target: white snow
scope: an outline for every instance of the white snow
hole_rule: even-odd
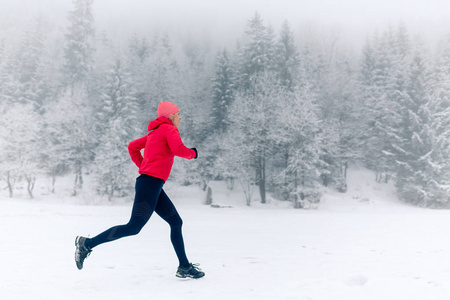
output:
[[[236,192],[229,192],[218,183],[213,183],[213,198],[215,202],[232,208],[212,208],[202,204],[205,193],[195,187],[183,187],[167,184],[166,191],[175,203],[184,221],[183,231],[188,255],[191,261],[200,263],[207,276],[198,280],[181,280],[175,277],[177,261],[169,239],[169,227],[155,214],[139,235],[99,246],[85,262],[85,268],[80,272],[73,261],[75,235],[94,235],[114,225],[127,223],[132,203],[119,203],[115,205],[84,205],[85,199],[68,197],[57,199],[41,190],[34,201],[21,198],[9,199],[3,189],[0,199],[0,256],[2,260],[0,271],[0,299],[262,299],[331,299],[335,300],[386,299],[450,299],[450,239],[448,233],[450,226],[450,211],[425,209],[408,206],[397,201],[392,186],[375,183],[372,172],[360,169],[349,172],[349,190],[345,195],[325,190],[324,198],[317,210],[294,210],[285,203],[272,200],[266,206],[255,202],[252,208],[246,207],[244,196]]]

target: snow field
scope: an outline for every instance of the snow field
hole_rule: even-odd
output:
[[[175,277],[177,261],[169,239],[169,227],[155,214],[138,236],[126,238],[97,247],[85,262],[85,268],[80,272],[73,261],[75,235],[94,235],[114,225],[127,223],[131,209],[131,203],[114,206],[69,204],[70,198],[58,203],[41,198],[35,201],[0,198],[1,254],[0,289],[2,299],[116,299],[350,299],[448,299],[450,295],[450,265],[447,260],[450,247],[447,231],[450,225],[450,211],[428,210],[407,206],[397,202],[391,186],[374,184],[371,172],[360,170],[349,175],[349,191],[345,194],[326,191],[323,201],[317,210],[295,210],[273,200],[266,207],[255,203],[253,208],[247,208],[241,194],[227,192],[214,182],[213,199],[232,208],[212,208],[201,204],[205,193],[196,188],[167,185],[166,191],[175,203],[184,221],[183,229],[187,253],[190,261],[200,263],[207,276],[198,280],[182,280]]]

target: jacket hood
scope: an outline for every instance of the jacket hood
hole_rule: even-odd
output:
[[[159,127],[160,125],[165,124],[172,125],[173,127],[173,124],[171,120],[165,117],[158,117],[158,118],[150,122],[148,126],[148,131],[154,130],[155,129]]]

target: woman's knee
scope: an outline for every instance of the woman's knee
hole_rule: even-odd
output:
[[[143,228],[145,224],[133,223],[128,223],[127,226],[129,235],[135,235],[139,234],[142,229]]]
[[[181,228],[183,224],[183,221],[180,216],[177,215],[177,216],[172,217],[169,223],[172,228]]]

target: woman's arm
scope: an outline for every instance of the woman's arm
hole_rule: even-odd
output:
[[[186,147],[183,143],[180,136],[179,132],[177,128],[172,126],[167,126],[168,128],[166,135],[166,138],[169,146],[172,152],[177,156],[182,157],[188,159],[192,159],[197,157],[197,154],[195,150]]]
[[[140,138],[129,143],[128,148],[129,153],[133,162],[135,163],[139,169],[141,165],[143,160],[143,157],[140,151],[145,147],[147,140],[147,135],[145,136]]]

